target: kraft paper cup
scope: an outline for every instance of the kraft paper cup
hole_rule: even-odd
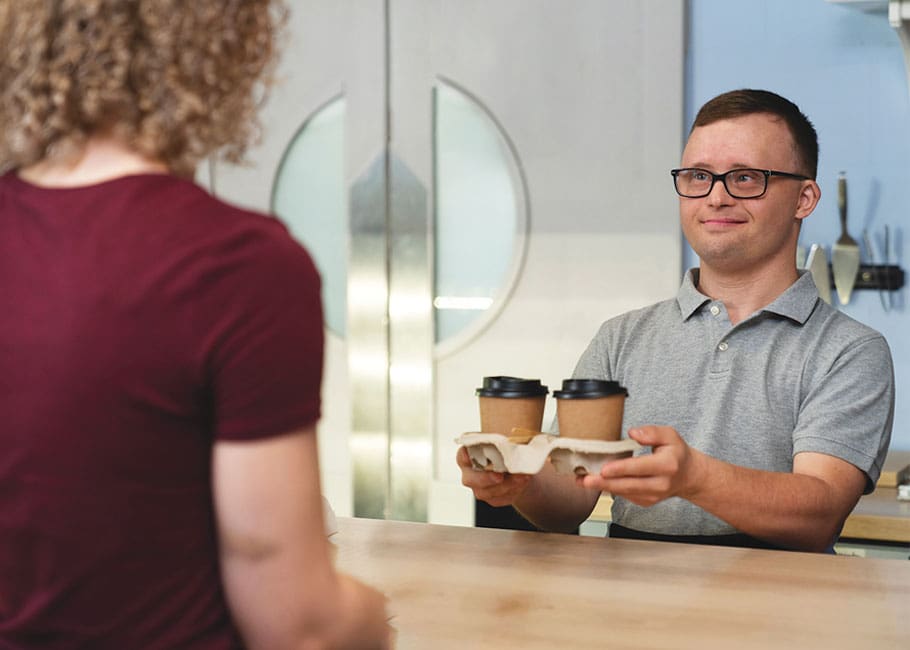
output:
[[[617,382],[613,381],[590,379],[571,379],[562,381],[562,389],[552,393],[557,400],[557,419],[561,437],[581,439],[592,439],[610,441],[615,441],[621,439],[624,404],[628,391]]]
[[[546,398],[549,391],[547,386],[541,384],[539,380],[502,376],[483,377],[483,386],[475,391],[479,399],[481,433],[497,433],[508,436],[514,427],[536,432],[541,430]]]

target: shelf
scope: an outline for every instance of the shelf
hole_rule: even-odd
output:
[[[906,73],[908,77],[908,84],[910,84],[910,0],[826,0],[830,3],[853,7],[866,12],[886,13],[890,24],[898,33],[904,54]]]
[[[828,0],[831,4],[844,5],[849,5],[854,8],[864,11],[887,13],[888,11],[888,0]]]
[[[827,0],[829,3],[847,5],[868,12],[879,12],[886,13],[888,9],[889,0]]]

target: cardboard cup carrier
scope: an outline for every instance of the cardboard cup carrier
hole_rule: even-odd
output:
[[[475,390],[479,400],[482,432],[463,433],[455,442],[467,448],[474,469],[525,474],[537,474],[549,459],[557,473],[581,475],[599,472],[604,462],[632,455],[641,446],[633,440],[621,440],[624,401],[628,392],[615,381],[583,379],[564,380],[562,390],[555,392],[560,436],[541,433],[541,429],[548,388],[538,380],[503,376],[484,377],[482,387]]]

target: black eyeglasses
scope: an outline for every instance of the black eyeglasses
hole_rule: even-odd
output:
[[[762,197],[766,191],[769,177],[774,176],[799,180],[812,180],[807,176],[777,171],[754,169],[735,169],[719,174],[715,174],[707,170],[698,168],[681,168],[670,170],[674,180],[675,191],[681,196],[687,198],[701,198],[709,195],[717,181],[721,181],[729,195],[734,198],[745,199]]]

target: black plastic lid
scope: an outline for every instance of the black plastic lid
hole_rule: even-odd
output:
[[[483,377],[483,386],[476,389],[475,394],[480,397],[520,398],[535,397],[548,394],[549,390],[546,385],[542,385],[539,379],[527,379],[504,376]]]
[[[553,392],[553,396],[558,399],[589,399],[607,397],[617,395],[623,395],[628,396],[628,390],[615,381],[592,379],[568,379],[562,381],[562,389]]]

